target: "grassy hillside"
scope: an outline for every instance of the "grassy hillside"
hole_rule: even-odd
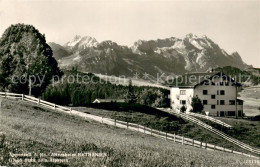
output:
[[[116,166],[242,166],[251,166],[247,161],[248,157],[215,151],[210,151],[202,149],[184,146],[139,133],[113,127],[94,122],[90,120],[83,120],[79,118],[41,108],[35,105],[18,101],[3,100],[0,115],[0,132],[5,133],[5,139],[3,134],[0,135],[0,165],[12,165],[4,160],[10,158],[8,153],[26,153],[30,152],[47,154],[60,152],[62,153],[97,152],[107,153],[108,156],[102,158],[88,157],[81,157],[80,159],[70,158],[68,163],[22,163],[14,166],[105,166],[109,167]]]
[[[255,121],[245,120],[230,118],[222,118],[221,116],[220,120],[229,124],[233,126],[234,127],[232,131],[229,132],[230,135],[238,139],[239,140],[249,144],[256,147],[260,148],[260,121]]]
[[[241,90],[243,91],[239,93],[240,97],[240,98],[244,100],[244,112],[246,116],[253,116],[260,115],[260,86],[254,86],[250,87],[244,88],[244,90]]]
[[[204,122],[210,125],[215,128],[224,132],[230,136],[250,145],[255,147],[260,148],[260,123],[259,121],[241,120],[243,119],[227,118],[220,117],[216,119],[219,119],[233,126],[233,128],[232,129],[226,128],[216,123],[210,121],[206,119],[198,118],[199,119]]]
[[[151,128],[159,130],[166,132],[173,133],[201,141],[236,150],[245,152],[245,150],[229,142],[209,131],[193,123],[184,120],[171,114],[152,108],[140,105],[136,105],[130,104],[105,103],[101,104],[94,104],[91,106],[96,108],[75,107],[76,110],[96,115],[119,120],[128,122],[135,123]]]

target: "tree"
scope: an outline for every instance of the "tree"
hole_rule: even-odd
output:
[[[193,109],[192,108],[192,112],[199,113],[201,113],[204,108],[204,107],[201,101],[197,95],[196,96],[192,98],[192,100],[191,105]]]
[[[180,110],[183,114],[186,110],[187,109],[185,105],[183,105],[180,109]]]
[[[5,78],[5,82],[6,83],[2,84],[4,90],[14,92],[27,94],[30,86],[32,89],[32,93],[37,96],[43,92],[50,81],[54,75],[62,76],[62,74],[58,67],[56,60],[52,56],[52,51],[49,45],[46,43],[45,36],[41,34],[38,30],[31,25],[18,24],[12,25],[6,29],[0,40],[0,75]],[[32,84],[28,85],[31,80]]]
[[[3,89],[6,85],[6,81],[4,77],[0,74],[0,91],[5,91]]]
[[[132,80],[129,80],[128,91],[126,97],[126,102],[131,103],[136,103],[137,99],[134,93],[132,84]]]

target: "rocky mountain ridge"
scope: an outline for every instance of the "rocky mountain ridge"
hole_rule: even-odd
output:
[[[61,68],[68,68],[77,67],[79,71],[98,73],[117,76],[122,75],[132,77],[137,73],[141,74],[143,73],[147,73],[154,77],[162,74],[169,75],[183,74],[189,72],[204,72],[212,68],[228,66],[232,66],[244,69],[251,67],[243,62],[239,54],[236,52],[229,54],[224,50],[219,47],[220,46],[206,36],[199,37],[193,34],[188,34],[182,39],[172,37],[163,39],[151,40],[138,40],[130,47],[118,45],[118,44],[112,41],[104,41],[99,43],[95,38],[87,36],[75,36],[73,40],[63,45],[63,49],[59,48],[61,50],[65,53],[63,57],[58,53],[62,52],[53,47],[54,43],[50,44],[53,50],[54,56],[58,61]],[[68,54],[67,54],[62,50],[65,50]]]

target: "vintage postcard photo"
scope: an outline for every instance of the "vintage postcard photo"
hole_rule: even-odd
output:
[[[208,167],[253,167],[260,166],[260,0],[84,0],[0,0],[0,167]]]

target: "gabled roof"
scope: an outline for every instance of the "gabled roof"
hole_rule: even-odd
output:
[[[241,84],[237,82],[229,76],[226,75],[222,72],[218,72],[216,73],[210,77],[208,78],[207,78],[201,82],[195,85],[195,87],[198,85],[204,84],[205,82],[212,81],[214,82],[214,79],[217,79],[214,77],[221,77],[223,80],[223,82],[227,82],[226,81],[230,82],[236,86],[242,86]]]
[[[122,99],[96,99],[92,102],[94,103],[99,102],[100,103],[104,103],[117,102],[123,102],[126,100]]]
[[[192,73],[186,74],[174,81],[176,83],[172,83],[175,85],[171,85],[171,87],[188,88],[193,88],[197,86],[213,80],[220,77],[223,79],[223,82],[227,81],[232,83],[233,84],[237,86],[241,86],[241,84],[236,82],[230,77],[226,75],[222,72],[212,72],[208,73]]]

